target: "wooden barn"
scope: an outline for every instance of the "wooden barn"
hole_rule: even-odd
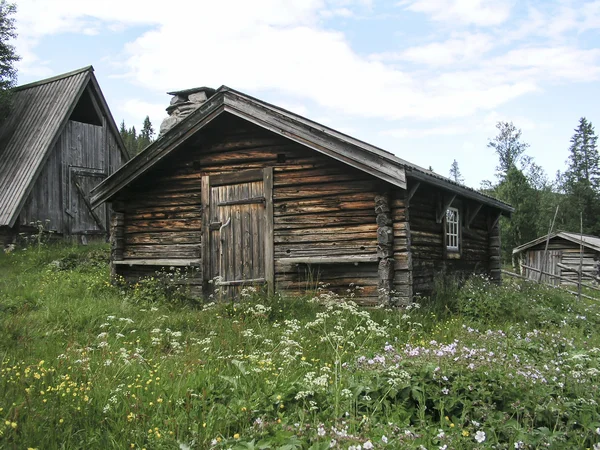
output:
[[[68,73],[14,88],[11,113],[0,129],[0,243],[10,244],[19,233],[32,234],[42,224],[45,230],[64,236],[76,236],[84,241],[87,236],[108,235],[109,211],[107,205],[91,206],[89,196],[91,188],[117,170],[128,158],[117,128],[94,74],[94,69],[90,66]]]
[[[539,280],[541,270],[541,281],[552,285],[572,285],[578,283],[580,262],[581,262],[583,282],[600,281],[600,237],[560,231],[542,237],[513,249],[513,259],[518,263],[522,275],[533,280]]]
[[[498,223],[501,215],[510,216],[512,209],[509,205],[409,163],[385,151],[270,104],[223,86],[217,90],[204,88],[177,92],[171,103],[190,104],[186,97],[202,90],[208,100],[92,191],[92,206],[110,201],[115,212],[112,225],[112,266],[115,273],[131,280],[162,268],[193,267],[188,279],[193,292],[209,295],[216,285],[224,294],[233,295],[244,285],[255,284],[295,294],[303,293],[321,282],[340,294],[357,285],[357,300],[366,306],[383,302],[402,303],[410,301],[414,295],[431,293],[436,275],[444,273],[462,276],[483,272],[500,282],[500,243]]]

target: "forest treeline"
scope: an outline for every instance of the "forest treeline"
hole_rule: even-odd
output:
[[[138,133],[134,125],[128,129],[124,120],[121,123],[119,131],[127,151],[131,158],[136,155],[154,141],[155,132],[152,124],[148,116],[146,116],[142,125],[141,131]]]
[[[510,262],[513,248],[547,234],[556,213],[556,219],[553,230],[580,232],[582,222],[584,234],[600,236],[600,160],[597,147],[597,136],[592,124],[584,116],[579,122],[570,141],[565,172],[557,172],[552,181],[542,168],[526,153],[530,145],[522,140],[522,131],[511,122],[499,122],[496,126],[498,133],[488,144],[488,148],[494,151],[498,159],[495,181],[482,182],[481,191],[512,205],[515,209],[511,219],[501,219],[502,258],[506,262]],[[450,177],[457,182],[463,181],[456,159],[450,169]]]

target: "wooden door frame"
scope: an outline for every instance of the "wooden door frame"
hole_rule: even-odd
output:
[[[211,187],[249,182],[262,180],[264,187],[265,206],[264,211],[265,233],[264,263],[265,279],[268,289],[268,293],[272,295],[274,288],[274,250],[273,205],[273,167],[269,167],[262,169],[253,169],[235,172],[224,173],[213,175],[202,173],[201,182],[202,227],[201,234],[201,248],[203,293],[206,299],[210,295],[211,287],[210,218],[210,201]]]

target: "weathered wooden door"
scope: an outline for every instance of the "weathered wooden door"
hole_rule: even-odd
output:
[[[103,204],[94,209],[91,207],[90,198],[90,191],[106,177],[106,173],[101,169],[82,167],[77,167],[69,166],[69,206],[66,212],[69,215],[71,224],[70,229],[71,234],[82,234],[87,235],[102,234],[106,234],[107,219],[106,212],[106,205]]]
[[[258,169],[203,177],[202,183],[203,223],[203,278],[205,282],[205,295],[215,294],[221,298],[231,298],[236,296],[244,285],[273,285],[272,180],[272,169]]]

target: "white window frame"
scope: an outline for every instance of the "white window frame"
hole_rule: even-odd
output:
[[[460,216],[458,208],[449,207],[446,211],[445,236],[446,250],[454,252],[458,252],[460,244]]]

